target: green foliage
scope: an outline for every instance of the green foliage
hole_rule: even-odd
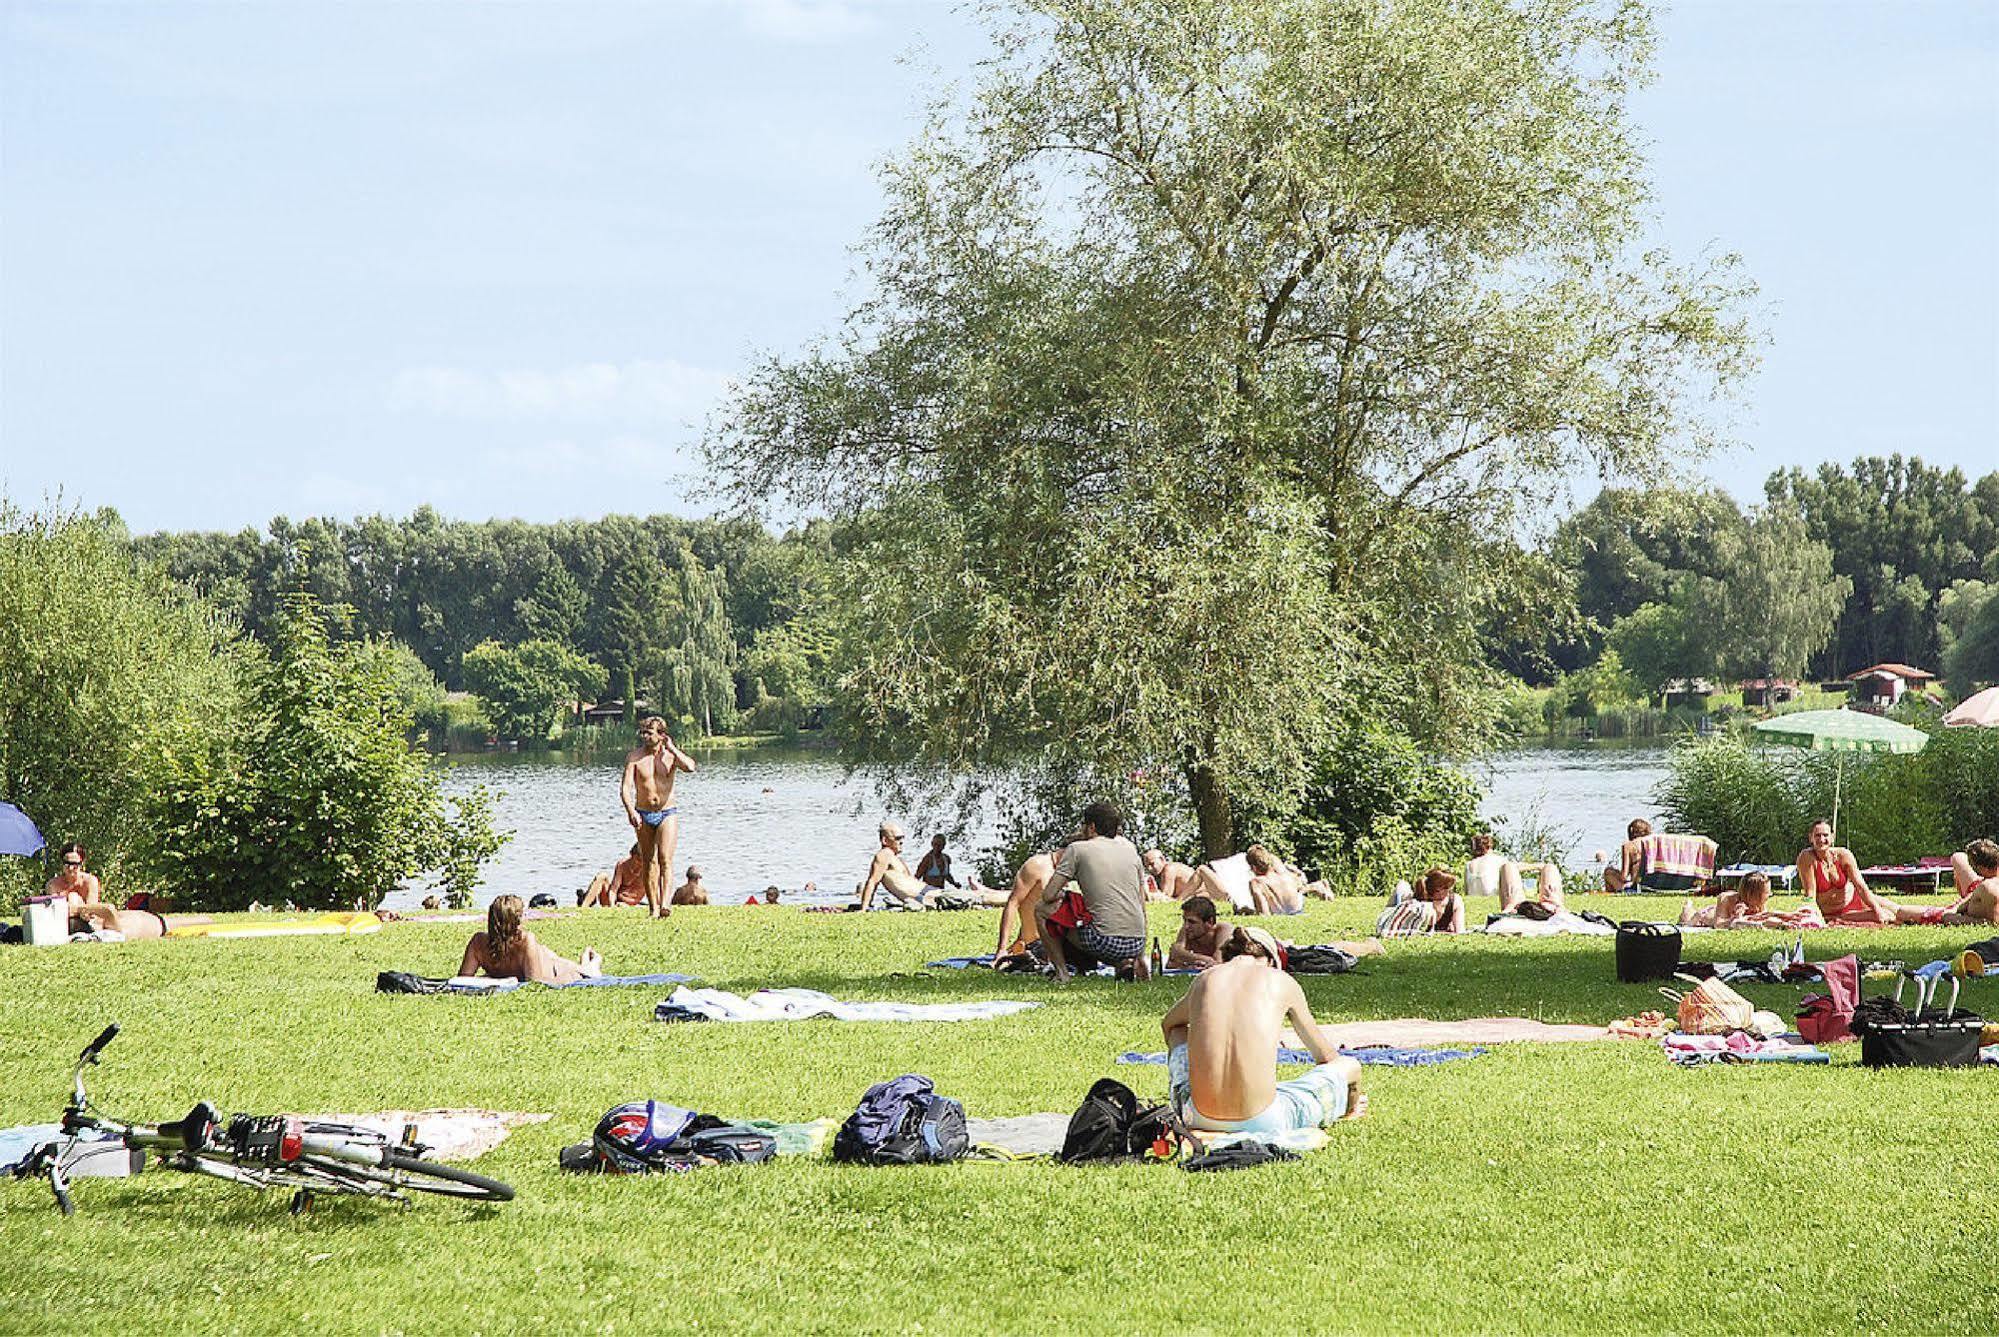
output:
[[[1555,1],[1340,12],[1277,0],[1053,0],[1000,12],[995,60],[963,108],[947,108],[883,174],[887,205],[867,251],[876,293],[825,348],[753,371],[708,444],[746,506],[791,503],[866,519],[843,570],[841,706],[853,734],[891,762],[982,765],[1045,757],[1084,772],[1178,771],[1211,855],[1234,843],[1234,800],[1301,794],[1336,715],[1359,702],[1434,751],[1473,747],[1489,734],[1495,698],[1484,656],[1532,565],[1461,541],[1461,517],[1475,510],[1493,533],[1579,468],[1638,473],[1705,439],[1691,409],[1748,367],[1752,338],[1735,313],[1748,290],[1727,261],[1697,273],[1636,250],[1646,229],[1645,186],[1623,107],[1650,45],[1644,15]]]
[[[1999,471],[1969,482],[1960,470],[1929,467],[1918,458],[1896,455],[1856,459],[1849,468],[1827,462],[1810,475],[1795,468],[1774,473],[1765,487],[1773,508],[1801,516],[1809,538],[1833,550],[1835,572],[1852,582],[1852,597],[1838,617],[1834,637],[1813,662],[1821,676],[1839,675],[1873,663],[1888,661],[1935,668],[1942,648],[1938,627],[1939,597],[1958,580],[1999,580]]]
[[[1434,864],[1451,865],[1463,860],[1469,836],[1480,828],[1478,784],[1468,773],[1427,756],[1408,738],[1376,721],[1363,719],[1336,730],[1327,748],[1318,756],[1297,813],[1288,821],[1283,845],[1294,860],[1318,872],[1342,894],[1379,895],[1401,878]]]
[[[1951,632],[1942,667],[1946,681],[1959,696],[1968,696],[1982,686],[1999,684],[1999,582],[1960,582],[1944,605]]]
[[[380,656],[385,660],[388,674],[394,684],[400,708],[410,716],[416,730],[442,745],[451,726],[445,688],[420,657],[402,643],[387,638],[371,638],[357,647],[357,653]]]
[[[1667,603],[1647,603],[1616,621],[1608,634],[1606,655],[1615,655],[1633,683],[1649,698],[1661,695],[1672,680],[1702,676],[1705,668],[1691,644],[1696,634],[1687,609],[1680,600]]]
[[[321,907],[373,906],[398,885],[434,869],[446,872],[455,891],[468,892],[479,860],[498,848],[478,794],[447,813],[434,763],[408,745],[411,718],[402,704],[389,660],[351,643],[332,643],[327,619],[312,594],[301,592],[280,604],[268,654],[248,658],[242,687],[245,709],[234,732],[217,748],[168,753],[152,770],[160,799],[147,853],[162,888],[187,908],[240,909],[255,900]]]
[[[1614,707],[1637,700],[1643,695],[1640,686],[1625,670],[1616,650],[1607,648],[1592,665],[1559,679],[1549,694],[1544,707],[1552,724],[1561,717],[1584,719],[1597,716]]]
[[[501,737],[535,745],[545,743],[552,729],[577,700],[593,700],[605,683],[601,668],[556,641],[535,640],[510,649],[490,640],[466,652],[460,669],[468,688],[479,697]]]
[[[1675,829],[1697,831],[1719,841],[1724,858],[1789,863],[1803,847],[1810,822],[1831,815],[1838,790],[1839,841],[1855,849],[1864,862],[1899,862],[1946,853],[1999,832],[1999,731],[1976,729],[1939,730],[1933,713],[1919,723],[1934,732],[1922,753],[1903,755],[1813,753],[1779,746],[1752,746],[1732,736],[1682,742],[1673,752],[1670,775],[1660,795],[1661,809]]]
[[[1718,537],[1718,576],[1694,581],[1699,590],[1682,616],[1705,630],[1712,648],[1709,658],[1728,677],[1802,677],[1811,659],[1825,646],[1854,586],[1847,577],[1835,574],[1833,550],[1807,538],[1805,526],[1795,516],[1771,507],[1744,527],[1726,530]]]
[[[120,526],[57,508],[31,514],[0,501],[0,797],[24,808],[53,847],[78,839],[90,849],[92,865],[115,893],[146,874],[141,851],[154,820],[161,764],[198,765],[235,726],[240,713],[234,671],[240,650],[230,621],[186,596],[150,564],[135,563]],[[47,877],[40,862],[0,857],[0,904],[10,905]]]
[[[676,612],[666,630],[665,649],[656,659],[657,686],[653,698],[655,708],[665,716],[704,735],[725,731],[734,724],[736,712],[733,672],[737,651],[724,598],[724,587],[719,573],[707,570],[690,547],[685,547],[678,566]]]

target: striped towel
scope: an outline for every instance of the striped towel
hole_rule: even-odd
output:
[[[1703,836],[1684,834],[1655,834],[1643,839],[1640,846],[1641,879],[1656,874],[1696,878],[1704,880],[1714,878],[1717,843]]]

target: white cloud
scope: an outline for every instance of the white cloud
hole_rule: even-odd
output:
[[[399,411],[475,420],[559,420],[590,423],[676,424],[704,415],[733,384],[727,374],[670,360],[582,364],[550,370],[479,371],[447,367],[418,367],[398,373],[390,390],[390,405]]]

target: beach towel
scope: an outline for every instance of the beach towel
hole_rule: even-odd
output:
[[[1512,914],[1494,916],[1480,931],[1491,935],[1529,937],[1542,937],[1566,935],[1615,936],[1617,931],[1614,924],[1604,918],[1586,918],[1576,913],[1561,911],[1544,920],[1534,919]]]
[[[967,1133],[972,1143],[975,1158],[983,1151],[992,1159],[1018,1159],[1056,1156],[1062,1149],[1071,1117],[1068,1113],[1051,1112],[990,1119],[967,1119]],[[991,1152],[1003,1153],[992,1157]]]
[[[1714,878],[1718,847],[1714,841],[1702,836],[1679,833],[1659,833],[1640,839],[1639,844],[1639,885],[1647,889],[1665,891],[1684,891]]]
[[[668,973],[627,976],[601,976],[557,984],[546,985],[514,978],[474,977],[463,976],[444,979],[434,979],[397,972],[380,972],[377,979],[377,991],[393,993],[479,995],[511,992],[524,987],[568,989],[591,987],[656,986],[694,982],[698,977]]]
[[[992,1000],[944,1004],[912,1004],[892,1002],[845,1002],[818,991],[795,988],[761,990],[747,997],[715,989],[690,989],[683,986],[654,1008],[656,1021],[778,1022],[824,1018],[839,1021],[955,1022],[994,1019],[1037,1007],[1037,1002]]]
[[[1321,1034],[1331,1043],[1341,1047],[1477,1045],[1512,1042],[1587,1042],[1610,1038],[1606,1027],[1568,1024],[1552,1024],[1528,1018],[1492,1017],[1457,1021],[1436,1021],[1420,1018],[1338,1023],[1321,1026]],[[1300,1045],[1296,1035],[1287,1029],[1280,1033],[1280,1043],[1296,1048]]]
[[[1340,1047],[1339,1054],[1363,1064],[1402,1067],[1430,1066],[1441,1063],[1481,1056],[1487,1052],[1484,1048],[1460,1049],[1433,1049],[1381,1046]],[[1125,1051],[1114,1060],[1120,1064],[1143,1065],[1167,1065],[1169,1056],[1161,1052]],[[1284,1047],[1277,1051],[1277,1062],[1315,1066],[1316,1061],[1307,1049]]]
[[[239,924],[226,922],[185,925],[168,928],[165,937],[172,938],[241,939],[286,936],[321,936],[374,933],[383,927],[383,921],[370,912],[330,912],[305,921]]]
[[[1253,912],[1256,906],[1250,890],[1251,873],[1246,854],[1239,853],[1206,865],[1228,898],[1233,908],[1241,912]]]
[[[1719,1062],[1732,1063],[1765,1062],[1826,1064],[1830,1058],[1824,1051],[1798,1041],[1780,1038],[1762,1039],[1740,1030],[1726,1035],[1694,1035],[1677,1032],[1661,1037],[1662,1052],[1676,1065],[1691,1066]]]

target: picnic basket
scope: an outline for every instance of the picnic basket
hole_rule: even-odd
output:
[[[1956,1003],[1961,981],[1953,977],[1950,1005],[1940,1010],[1932,1004],[1937,980],[1917,977],[1917,1009],[1907,1021],[1885,1020],[1871,1021],[1861,1036],[1861,1064],[1870,1067],[1965,1067],[1977,1065],[1984,1020],[1975,1014],[1957,1012]],[[1897,980],[1893,997],[1898,1004],[1907,975]]]

